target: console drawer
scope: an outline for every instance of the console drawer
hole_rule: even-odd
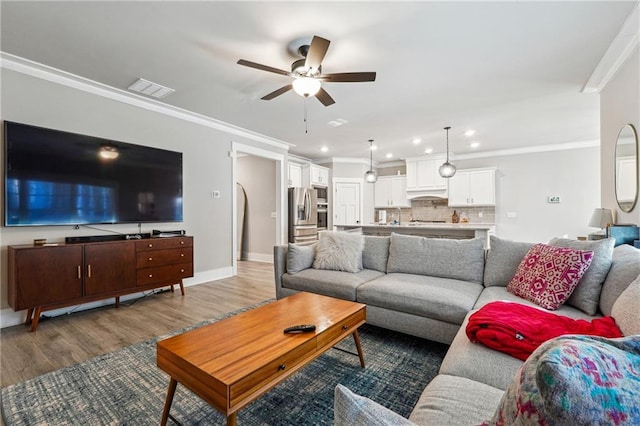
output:
[[[303,362],[306,358],[314,353],[316,349],[316,339],[313,338],[284,355],[269,363],[259,368],[236,383],[231,385],[230,390],[230,406],[233,407],[248,397],[253,393],[269,383],[275,383],[284,376],[288,376],[291,368]]]
[[[166,238],[155,238],[138,241],[136,243],[136,248],[137,252],[150,250],[169,249],[183,247],[193,247],[193,237],[168,237]]]
[[[333,345],[343,338],[347,335],[352,333],[361,325],[366,321],[366,311],[364,308],[332,326],[319,335],[317,336],[318,348],[320,349],[327,345]]]
[[[187,263],[175,264],[171,265],[159,266],[150,268],[138,269],[137,274],[137,286],[143,286],[155,283],[168,282],[178,283],[184,278],[193,276],[193,265],[192,261]]]
[[[137,261],[136,266],[138,269],[179,263],[192,262],[193,258],[193,247],[181,247],[176,249],[170,249],[149,251],[137,252]]]

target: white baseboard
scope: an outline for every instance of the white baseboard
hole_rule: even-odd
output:
[[[247,256],[245,260],[261,262],[266,263],[273,263],[273,254],[255,253],[250,252],[246,253],[242,253]]]
[[[195,273],[194,277],[183,280],[184,286],[187,287],[225,278],[232,276],[232,267],[225,267],[217,269],[199,272]],[[79,305],[70,306],[63,308],[47,311],[46,314],[49,317],[64,315],[71,312],[81,311],[114,304],[114,297],[111,298]],[[0,310],[0,328],[10,327],[24,323],[26,318],[26,311],[15,312],[10,308],[5,308]],[[125,301],[143,297],[146,292],[139,292],[121,296],[120,300]]]

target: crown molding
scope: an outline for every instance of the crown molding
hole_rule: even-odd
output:
[[[4,52],[0,50],[0,67],[9,70],[79,90],[99,96],[172,117],[218,130],[281,149],[288,150],[296,145],[273,138],[200,114],[181,108],[110,86],[30,60]]]
[[[625,22],[598,64],[587,82],[583,88],[581,93],[600,93],[607,84],[640,44],[640,3],[636,3],[635,7]]]

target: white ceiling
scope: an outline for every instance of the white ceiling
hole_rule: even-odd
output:
[[[638,1],[474,2],[141,2],[25,2],[1,1],[1,50],[124,90],[141,77],[177,90],[161,101],[294,144],[291,152],[308,158],[345,157],[368,158],[368,139],[374,139],[379,147],[373,159],[384,162],[389,151],[396,159],[422,154],[428,146],[436,153],[445,152],[445,126],[451,126],[450,145],[455,154],[563,143],[599,140],[599,95],[580,92]],[[323,63],[323,72],[376,71],[378,77],[374,83],[323,83],[337,103],[326,108],[315,99],[307,99],[308,130],[305,134],[304,99],[292,91],[268,102],[258,98],[290,82],[287,77],[237,65],[240,58],[287,70],[296,58],[286,50],[291,40],[316,34],[332,41]],[[327,123],[338,118],[348,123],[334,128]],[[472,138],[462,135],[468,128],[477,130]],[[477,149],[468,148],[472,139],[481,143]],[[418,137],[424,140],[417,146],[410,141]],[[328,153],[319,152],[322,145],[328,146]]]

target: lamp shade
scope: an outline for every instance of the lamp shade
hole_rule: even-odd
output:
[[[439,173],[441,177],[446,178],[450,178],[454,176],[456,172],[456,167],[448,161],[444,163],[439,167]]]
[[[320,90],[321,86],[321,81],[317,79],[313,78],[305,77],[298,77],[292,83],[294,91],[300,95],[306,97],[310,96],[314,96]]]
[[[590,227],[601,228],[605,228],[609,225],[613,224],[612,210],[603,208],[596,208],[593,213],[588,225]]]
[[[375,170],[371,169],[371,170],[366,171],[364,176],[365,182],[370,183],[375,183],[377,180],[377,174]]]

